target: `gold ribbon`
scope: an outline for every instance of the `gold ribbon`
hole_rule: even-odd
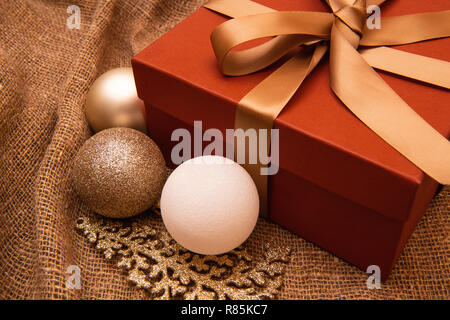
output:
[[[235,129],[272,129],[273,122],[309,74],[317,65],[328,49],[330,50],[330,86],[338,98],[368,127],[427,174],[442,184],[450,184],[450,143],[404,102],[379,76],[372,67],[450,89],[450,63],[389,48],[383,46],[404,44],[450,36],[450,10],[385,18],[381,19],[382,29],[366,29],[366,5],[380,5],[386,0],[325,0],[333,13],[292,11],[280,12],[249,0],[212,0],[204,7],[233,18],[218,26],[211,34],[211,41],[221,70],[225,75],[238,76],[255,72],[266,67],[292,51],[295,47],[304,46],[301,50],[250,91],[238,104],[235,117]],[[261,215],[268,216],[268,178],[260,174],[261,164],[245,164],[246,168],[254,179],[259,191],[261,203]],[[245,50],[233,51],[236,46],[249,41],[267,37],[274,37],[263,44]]]

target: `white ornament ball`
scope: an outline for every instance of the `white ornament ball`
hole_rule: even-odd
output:
[[[256,224],[259,212],[259,198],[257,189],[251,177],[240,165],[229,159],[219,156],[202,156],[187,161],[180,165],[169,177],[163,189],[160,203],[162,219],[169,233],[180,245],[193,252],[205,255],[216,255],[228,252],[242,244],[250,235]]]

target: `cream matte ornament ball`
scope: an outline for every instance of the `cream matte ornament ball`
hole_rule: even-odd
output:
[[[225,253],[241,245],[250,235],[256,224],[259,211],[259,199],[257,189],[250,175],[238,164],[231,160],[218,156],[204,156],[189,160],[180,165],[169,177],[163,189],[160,204],[163,221],[169,233],[180,245],[193,252],[205,255],[215,255]]]
[[[112,218],[127,218],[138,214],[148,209],[158,201],[166,178],[167,172],[164,159],[157,145],[145,134],[131,128],[112,128],[101,131],[88,139],[78,152],[74,159],[72,173],[72,179],[74,187],[82,201],[95,212],[104,216]]]
[[[86,108],[86,117],[91,128],[96,132],[109,128],[116,127],[126,127],[135,129],[145,133],[147,130],[145,116],[145,109],[144,102],[138,98],[133,73],[131,68],[115,68],[101,75],[93,84],[89,90],[87,97]]]

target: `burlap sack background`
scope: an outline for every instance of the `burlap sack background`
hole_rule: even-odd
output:
[[[77,200],[68,180],[68,171],[75,153],[90,134],[83,112],[86,93],[90,85],[97,76],[111,68],[129,65],[132,56],[153,41],[202,4],[203,0],[127,0],[67,1],[45,0],[0,0],[0,265],[0,297],[12,299],[31,298],[94,299],[146,299],[145,292],[134,288],[127,282],[126,274],[111,261],[106,260],[74,228],[76,218],[83,214],[91,215],[88,209]],[[313,298],[396,298],[448,299],[450,284],[448,226],[450,195],[447,187],[437,196],[408,243],[389,280],[378,290],[368,290],[365,284],[367,277],[365,273],[315,246],[268,222],[261,221],[247,244],[252,253],[257,256],[262,252],[263,243],[270,239],[291,245],[293,251],[280,298],[298,299]],[[79,265],[82,271],[82,290],[70,290],[65,287],[66,271],[68,265]],[[67,7],[74,4],[81,8],[81,30],[69,30],[66,25]],[[144,215],[141,219],[145,223],[149,219]]]

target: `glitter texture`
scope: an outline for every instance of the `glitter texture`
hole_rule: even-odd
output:
[[[72,175],[73,184],[80,198],[94,211],[105,216],[115,218],[123,218],[133,216],[142,212],[151,207],[159,199],[166,177],[166,169],[164,159],[157,145],[146,135],[136,130],[128,128],[111,128],[97,133],[85,142],[74,159]]]
[[[254,263],[251,257],[242,246],[220,256],[203,256],[188,251],[176,243],[167,232],[160,232],[147,225],[131,222],[103,219],[97,221],[84,217],[77,220],[77,227],[104,255],[108,259],[116,259],[118,266],[128,270],[128,279],[139,288],[145,289],[152,298],[162,299],[274,299],[279,292],[286,264],[289,262],[290,248],[273,247],[270,243],[266,245],[265,255],[261,261]]]

